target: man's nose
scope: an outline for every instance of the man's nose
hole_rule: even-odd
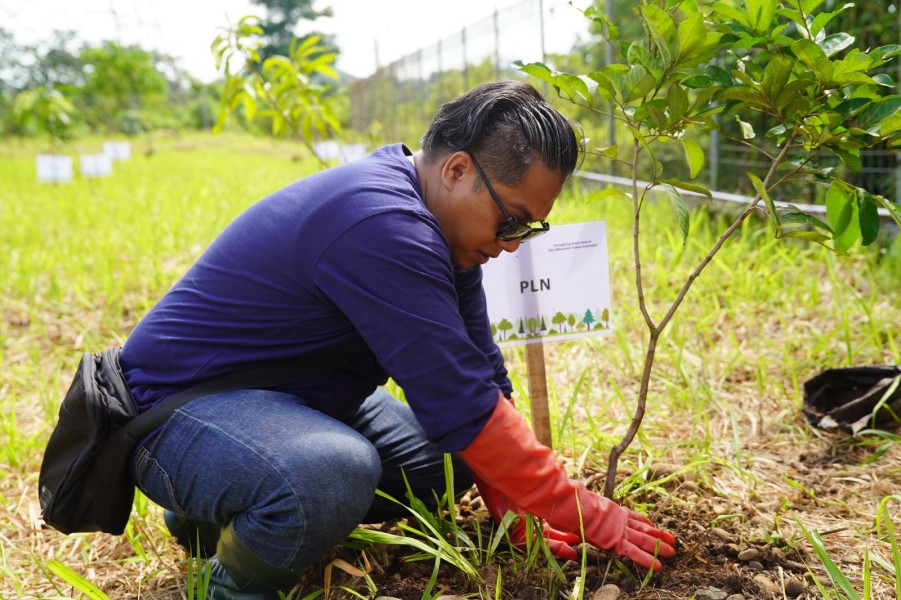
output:
[[[521,238],[517,238],[513,240],[497,240],[498,244],[502,250],[509,252],[514,252],[518,249],[522,242]]]

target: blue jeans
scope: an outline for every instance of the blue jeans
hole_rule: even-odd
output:
[[[406,503],[405,475],[415,495],[428,505],[445,493],[443,454],[426,439],[410,408],[381,389],[367,399],[353,417],[344,423],[309,407],[293,395],[265,390],[241,390],[195,399],[174,413],[154,436],[136,448],[132,458],[137,487],[155,503],[189,519],[225,525],[233,521],[237,536],[250,550],[274,566],[295,570],[311,565],[342,540],[360,523],[377,523],[410,514],[401,506],[375,495],[376,488]],[[454,488],[459,493],[472,486],[472,476],[465,464],[454,456]]]

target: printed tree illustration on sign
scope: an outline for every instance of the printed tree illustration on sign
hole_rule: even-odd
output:
[[[507,332],[513,328],[513,325],[504,317],[497,326],[497,330],[501,331],[502,339],[506,340],[507,336]]]
[[[569,327],[570,332],[571,331],[575,328],[576,324],[576,318],[575,314],[571,313],[570,313],[567,318],[567,323]]]
[[[581,322],[585,324],[590,331],[593,325],[592,324],[596,321],[590,309],[586,309],[585,315],[583,317]]]
[[[558,333],[564,333],[564,328],[563,326],[566,321],[566,316],[559,310],[552,318],[552,323],[557,326]]]
[[[610,315],[609,310],[608,308],[604,308],[601,315],[601,320],[604,324],[604,328],[609,328],[609,323]]]

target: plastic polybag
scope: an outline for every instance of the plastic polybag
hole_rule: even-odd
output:
[[[822,429],[841,428],[855,434],[867,427],[886,429],[901,424],[901,369],[898,365],[827,369],[804,383],[804,399],[803,412],[812,425]]]

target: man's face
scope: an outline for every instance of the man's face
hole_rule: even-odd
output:
[[[486,262],[491,258],[495,258],[503,251],[513,252],[520,246],[520,240],[502,241],[497,239],[497,233],[508,221],[492,197],[468,154],[464,152],[456,152],[444,168],[451,170],[453,184],[448,201],[443,204],[443,210],[437,216],[449,245],[452,262],[456,268],[464,270]],[[563,181],[560,175],[539,162],[529,167],[523,179],[518,185],[509,186],[491,181],[491,185],[507,212],[524,224],[546,219],[562,187]]]

